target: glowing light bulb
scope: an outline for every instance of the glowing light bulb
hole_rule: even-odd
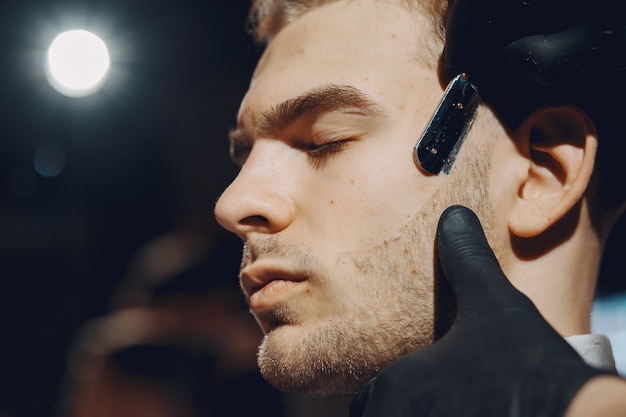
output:
[[[110,60],[107,47],[102,39],[90,32],[83,30],[71,30],[60,34],[54,40],[48,50],[46,66],[46,74],[50,84],[61,93],[70,97],[80,97],[92,94],[99,90],[105,79],[110,67]]]

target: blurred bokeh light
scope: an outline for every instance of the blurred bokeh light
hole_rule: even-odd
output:
[[[79,29],[62,32],[54,39],[49,48],[46,57],[45,72],[51,85],[61,93],[70,97],[81,97],[96,93],[104,81],[109,70],[110,62],[108,49],[103,40],[91,32]]]

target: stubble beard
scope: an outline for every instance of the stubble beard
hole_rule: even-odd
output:
[[[435,232],[438,219],[444,209],[454,204],[463,204],[473,209],[483,221],[487,234],[492,212],[489,202],[485,178],[488,167],[457,168],[456,175],[450,174],[450,186],[438,192],[394,238],[382,242],[369,250],[338,255],[336,260],[352,265],[353,279],[368,284],[353,286],[357,297],[349,298],[363,301],[344,306],[343,313],[318,323],[305,331],[298,328],[299,315],[285,306],[272,312],[275,322],[285,324],[265,335],[258,354],[258,362],[262,375],[275,387],[284,391],[305,393],[315,395],[350,395],[392,361],[403,355],[426,347],[433,343],[435,336],[435,302],[446,306],[453,303],[436,299],[435,283],[438,264],[434,256]],[[312,258],[311,251],[290,248],[282,250],[292,252],[297,251],[313,265],[323,265]],[[327,275],[330,280],[347,278]],[[342,303],[339,298],[332,302]]]

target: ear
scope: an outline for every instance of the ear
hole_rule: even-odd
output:
[[[520,181],[517,195],[510,214],[509,223],[510,232],[519,237],[533,237],[541,234],[566,215],[581,198],[589,183],[594,167],[597,143],[597,136],[594,126],[585,113],[574,107],[563,106],[540,109],[529,116],[514,134],[521,153],[528,161],[528,172]]]

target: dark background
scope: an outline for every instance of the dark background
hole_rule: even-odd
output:
[[[0,0],[0,409],[17,416],[45,416],[52,411],[66,366],[66,351],[81,323],[108,311],[110,294],[124,274],[137,250],[157,236],[174,231],[190,231],[211,237],[238,250],[238,245],[214,223],[212,211],[215,199],[237,172],[228,159],[227,131],[233,126],[240,101],[245,91],[260,49],[253,44],[245,28],[248,0],[86,0],[78,1]],[[49,44],[60,31],[78,28],[90,29],[106,40],[113,65],[105,87],[95,95],[76,99],[64,97],[51,88],[44,77],[43,58]],[[34,170],[33,157],[40,148],[51,145],[63,150],[66,162],[61,175],[45,178]]]
[[[139,249],[154,238],[172,231],[190,231],[212,237],[218,244],[238,251],[238,244],[216,225],[211,212],[215,199],[237,172],[227,159],[227,132],[234,124],[236,112],[260,51],[246,33],[247,0],[90,0],[76,1],[0,0],[0,408],[17,417],[46,416],[53,410],[66,365],[67,349],[81,324],[109,310],[109,297]],[[74,99],[64,97],[50,87],[44,77],[43,60],[46,48],[58,32],[79,27],[95,31],[108,43],[113,67],[103,90],[90,97]],[[63,150],[67,162],[59,176],[46,178],[36,173],[32,160],[40,147],[53,145]],[[610,292],[624,287],[614,261],[624,244],[619,241],[611,246],[609,263],[604,272],[603,288]]]

